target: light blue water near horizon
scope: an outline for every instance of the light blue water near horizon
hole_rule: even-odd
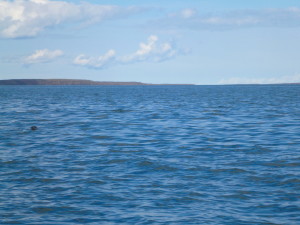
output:
[[[247,85],[245,86],[0,86],[0,224],[36,224],[40,225],[99,224],[300,224],[300,85]],[[32,125],[39,127],[36,131],[29,130]]]

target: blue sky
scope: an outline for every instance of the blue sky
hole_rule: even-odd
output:
[[[151,83],[183,83],[204,84],[300,82],[300,0],[184,0],[102,0],[71,1],[31,0],[0,0],[0,79],[53,78],[87,79],[101,81],[137,81]]]

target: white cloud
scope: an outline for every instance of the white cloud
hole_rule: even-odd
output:
[[[52,51],[47,49],[44,49],[40,50],[36,50],[33,54],[28,56],[24,58],[24,63],[27,64],[44,63],[52,61],[56,58],[63,55],[63,51],[59,50],[54,50]],[[44,0],[40,0],[38,1],[42,1]]]
[[[147,61],[154,62],[161,62],[170,59],[174,57],[179,53],[170,42],[162,43],[158,43],[158,37],[154,35],[150,35],[146,43],[140,43],[139,49],[135,52],[131,54],[123,56],[117,57],[115,50],[110,50],[103,55],[98,57],[90,57],[83,54],[78,55],[73,61],[74,65],[84,66],[89,68],[100,69],[107,68],[108,66],[122,64],[128,64]]]
[[[219,81],[219,84],[271,84],[290,83],[300,83],[300,74],[294,74],[296,75],[289,76],[285,76],[270,78],[244,78],[234,77],[226,79],[223,79]]]
[[[148,39],[147,43],[140,43],[139,49],[135,52],[129,55],[124,56],[120,57],[119,61],[125,63],[131,63],[141,61],[149,61],[160,62],[169,59],[173,57],[177,54],[177,52],[174,48],[171,43],[166,42],[161,44],[157,43],[158,41],[158,37],[154,35],[151,35]]]
[[[113,50],[108,50],[104,55],[97,57],[88,57],[83,54],[79,55],[74,59],[73,63],[77,65],[84,66],[92,68],[100,69],[105,67],[114,62],[115,60],[115,51]]]
[[[293,8],[279,9],[249,10],[239,10],[227,12],[220,13],[216,13],[200,14],[194,9],[184,9],[179,12],[171,14],[168,17],[152,22],[152,25],[162,28],[168,28],[175,29],[173,28],[188,29],[193,29],[197,30],[205,29],[214,30],[235,29],[239,28],[260,27],[296,27],[300,26],[300,8],[292,7]]]
[[[197,15],[197,10],[192,8],[185,8],[187,9],[182,9],[182,10],[176,13],[170,14],[169,17],[172,18],[176,17],[184,19],[188,19],[193,17]]]
[[[105,20],[123,17],[138,12],[140,9],[133,7],[124,8],[110,5],[103,5],[84,3],[76,4],[64,1],[36,0],[15,0],[11,1],[3,0],[0,3],[0,36],[7,38],[30,37],[35,36],[45,28],[72,22],[91,23],[101,22]]]

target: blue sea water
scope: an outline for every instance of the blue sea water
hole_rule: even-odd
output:
[[[68,225],[73,224],[219,224],[300,224],[300,85],[251,86],[0,86],[0,224]],[[39,127],[36,131],[29,130],[32,125]]]

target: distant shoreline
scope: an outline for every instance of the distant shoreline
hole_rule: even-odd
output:
[[[0,85],[92,85],[121,85],[170,85],[195,85],[193,84],[153,84],[138,82],[120,82],[100,81],[82,80],[80,79],[11,79],[7,80],[0,80]]]
[[[190,86],[197,85],[195,84],[156,84],[137,82],[124,82],[102,81],[97,81],[78,79],[8,79],[6,80],[0,80],[0,85],[50,85],[54,86],[73,85],[78,85],[97,86],[114,85],[123,86],[127,85],[142,86],[159,86],[163,85],[178,86],[186,85]],[[300,85],[300,83],[275,83],[273,84],[216,84],[216,86],[231,86],[242,85],[240,86],[253,85]]]

